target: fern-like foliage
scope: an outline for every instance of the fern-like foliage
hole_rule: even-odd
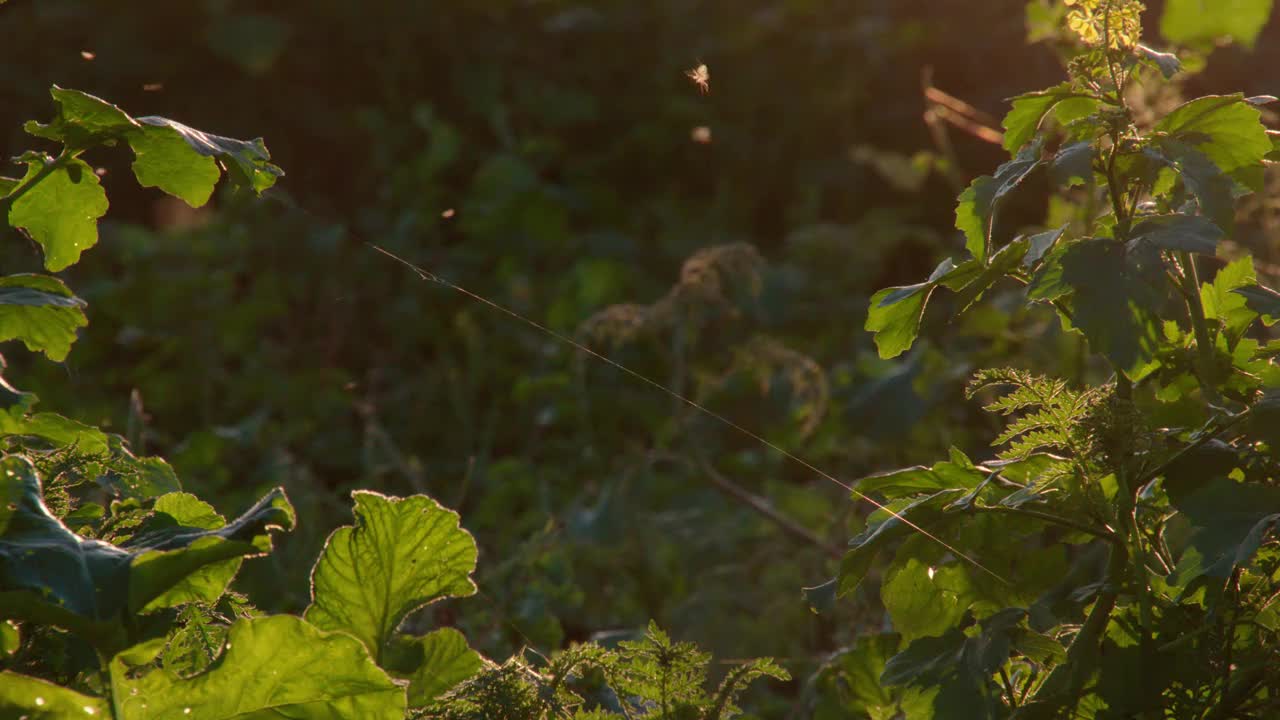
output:
[[[1002,459],[1011,460],[1023,459],[1036,452],[1060,452],[1079,458],[1081,454],[1077,439],[1080,426],[1097,400],[1096,391],[1075,391],[1063,380],[1044,377],[1016,369],[982,369],[975,374],[967,389],[967,396],[971,399],[979,393],[988,390],[1003,392],[984,406],[988,411],[1012,418],[1003,431],[991,444],[996,447],[1006,446],[997,453]]]
[[[739,666],[727,674],[714,692],[707,691],[707,673],[710,656],[690,643],[674,642],[652,622],[639,640],[621,642],[615,651],[592,645],[579,645],[554,655],[543,667],[534,667],[521,652],[501,666],[493,665],[449,691],[419,717],[443,720],[550,720],[567,717],[577,720],[727,720],[741,713],[735,704],[738,695],[753,681],[765,676],[787,681],[789,674],[770,659],[756,660]]]

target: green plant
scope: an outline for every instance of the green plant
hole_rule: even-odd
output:
[[[163,459],[134,457],[125,439],[51,413],[31,413],[35,397],[2,383],[0,432],[5,448],[0,473],[0,713],[33,718],[104,716],[126,719],[266,717],[333,718],[476,717],[496,718],[603,717],[611,715],[569,689],[589,670],[600,670],[620,716],[720,720],[738,712],[731,702],[745,685],[759,676],[787,677],[769,661],[752,662],[730,673],[714,695],[703,691],[707,658],[651,627],[645,639],[611,652],[594,646],[578,646],[557,656],[542,674],[518,658],[500,667],[479,656],[459,631],[445,627],[420,636],[401,631],[409,614],[440,599],[473,595],[477,545],[455,514],[423,494],[398,499],[367,491],[353,492],[355,524],[332,532],[311,572],[310,602],[301,616],[260,614],[243,596],[228,590],[244,559],[272,551],[272,531],[293,529],[297,515],[280,487],[231,522],[181,486]],[[136,178],[197,206],[207,202],[223,168],[237,184],[262,192],[279,176],[263,144],[213,136],[163,118],[132,118],[116,107],[86,94],[54,87],[60,115],[48,125],[27,124],[28,133],[62,143],[58,156],[26,153],[27,176],[4,182],[6,218],[44,248],[47,268],[61,271],[95,243],[107,200],[93,169],[80,155],[99,146],[126,142],[134,149]],[[81,303],[53,276],[11,275],[0,279],[5,291],[0,309],[1,340],[19,340],[54,359],[64,359],[84,320]],[[553,678],[551,687],[534,686],[543,677]]]
[[[882,496],[889,509],[873,513],[842,562],[838,591],[850,594],[887,553],[880,595],[897,634],[863,642],[818,677],[847,677],[857,666],[879,673],[879,687],[859,686],[855,708],[874,715],[902,708],[911,718],[1190,717],[1268,717],[1280,711],[1276,674],[1280,546],[1271,532],[1280,518],[1280,343],[1266,331],[1280,318],[1280,293],[1259,284],[1247,252],[1229,261],[1215,260],[1220,240],[1233,234],[1236,198],[1261,189],[1265,162],[1275,158],[1276,134],[1262,126],[1259,109],[1276,98],[1230,95],[1198,97],[1149,122],[1138,121],[1128,99],[1135,86],[1167,79],[1180,70],[1177,58],[1139,44],[1141,4],[1130,0],[1068,0],[1061,16],[1085,44],[1069,61],[1069,80],[1048,90],[1018,96],[1005,120],[1005,145],[1014,158],[960,194],[955,218],[970,258],[942,263],[923,284],[885,289],[873,296],[867,323],[884,358],[911,348],[933,293],[951,290],[958,315],[1003,281],[1022,285],[1027,302],[1053,308],[1066,331],[1080,334],[1111,376],[1087,387],[1014,369],[978,372],[968,392],[1007,420],[991,461],[975,463],[956,448],[947,461],[864,478],[857,489]],[[1044,172],[1076,215],[1069,224],[1011,237],[998,212],[1003,202],[1035,173]]]

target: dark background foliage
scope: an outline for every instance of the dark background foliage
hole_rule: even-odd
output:
[[[878,360],[862,325],[871,291],[916,281],[961,243],[952,227],[955,192],[945,173],[890,174],[870,156],[904,164],[919,150],[943,156],[923,119],[922,79],[998,117],[1010,95],[1059,82],[1063,71],[1051,46],[1025,44],[1024,2],[773,0],[368,2],[94,2],[71,0],[12,0],[0,12],[0,147],[8,157],[32,145],[21,122],[51,116],[50,84],[83,89],[139,115],[159,114],[233,137],[263,137],[287,176],[263,201],[221,194],[212,211],[193,211],[127,181],[127,151],[94,155],[114,204],[99,247],[68,276],[89,305],[90,327],[61,367],[5,347],[10,379],[41,396],[42,406],[127,434],[135,448],[169,457],[188,487],[229,513],[269,486],[284,483],[300,508],[301,527],[272,558],[251,563],[241,581],[268,608],[294,611],[306,603],[309,563],[329,529],[349,519],[344,493],[355,487],[431,494],[459,511],[480,542],[480,597],[433,610],[436,621],[460,623],[477,647],[498,657],[525,642],[540,648],[642,628],[649,618],[726,658],[775,654],[800,678],[859,627],[881,622],[871,595],[829,617],[810,614],[798,590],[832,576],[831,557],[720,491],[710,473],[761,496],[830,545],[840,545],[864,512],[840,489],[616,371],[584,359],[545,333],[420,277],[365,244],[372,242],[566,335],[610,304],[658,302],[680,278],[682,262],[701,248],[747,242],[764,256],[758,291],[692,308],[679,322],[632,342],[603,338],[617,358],[845,479],[939,454],[953,442],[981,456],[993,422],[960,396],[964,377],[994,355],[1069,374],[1087,372],[1079,342],[1062,336],[1052,318],[994,304],[952,325],[926,324],[928,342],[896,363]],[[1220,50],[1187,91],[1275,92],[1279,26],[1271,24],[1254,51]],[[1003,149],[952,128],[953,171],[964,180],[1004,160]],[[818,392],[788,370],[813,360],[830,390],[821,424],[804,432]],[[39,252],[14,236],[1,255],[7,271],[37,267]],[[1027,192],[1009,223],[1042,221],[1044,193]],[[711,68],[711,93],[702,96],[683,73],[703,61]],[[694,141],[697,127],[710,129],[711,143]]]

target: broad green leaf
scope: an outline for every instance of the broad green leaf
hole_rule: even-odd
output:
[[[86,303],[73,295],[62,281],[52,277],[30,274],[0,276],[0,341],[21,340],[28,349],[34,352],[44,352],[49,359],[56,361],[64,360],[77,336],[77,328],[87,326],[87,321],[83,309]]]
[[[1181,250],[1209,255],[1216,255],[1217,243],[1223,235],[1222,229],[1206,217],[1198,215],[1170,214],[1143,217],[1131,228],[1131,237],[1136,241],[1144,241],[1162,249],[1171,250]]]
[[[1209,47],[1221,38],[1228,38],[1251,49],[1259,34],[1271,16],[1273,0],[1167,0],[1160,22],[1160,29],[1165,38],[1176,43]]]
[[[1233,292],[1243,296],[1249,309],[1263,317],[1264,322],[1268,325],[1272,325],[1280,320],[1280,293],[1267,287],[1255,284],[1234,289]]]
[[[872,295],[864,329],[873,333],[879,356],[885,359],[896,357],[906,351],[914,344],[928,299],[936,285],[926,282],[911,286],[885,288]]]
[[[44,250],[46,268],[51,271],[59,271],[77,262],[81,253],[97,243],[97,220],[106,213],[108,206],[107,198],[93,169],[80,159],[65,159],[58,161],[35,154],[25,156],[28,169],[24,182],[39,179],[14,200],[9,209],[8,221],[11,226],[25,229]]]
[[[956,211],[956,227],[963,232],[966,238],[966,247],[974,258],[985,264],[990,253],[992,226],[996,210],[1001,199],[1014,189],[1041,165],[1041,142],[1032,142],[1021,149],[1013,159],[1001,165],[993,176],[979,176],[959,196]]]
[[[148,612],[189,602],[214,603],[225,591],[227,586],[239,571],[242,561],[242,557],[235,557],[207,565],[185,577],[163,593],[142,607],[141,612]],[[140,533],[156,532],[171,528],[187,528],[205,530],[217,530],[225,525],[225,519],[210,505],[191,494],[183,492],[173,492],[157,498],[153,508],[155,515],[140,529]]]
[[[194,209],[207,203],[221,174],[214,157],[199,152],[172,126],[146,124],[140,130],[129,135],[128,141],[136,156],[132,167],[139,183],[145,187],[156,187],[183,200]]]
[[[1234,568],[1247,566],[1262,543],[1280,520],[1280,489],[1259,484],[1241,483],[1225,478],[1215,478],[1177,502],[1177,506],[1193,528],[1187,545],[1169,582],[1180,587],[1202,575],[1220,579],[1228,578]]]
[[[949,258],[939,264],[925,282],[910,286],[884,288],[872,296],[864,329],[874,333],[879,356],[886,359],[894,357],[909,349],[916,339],[924,309],[932,292],[939,284],[956,289],[971,281],[981,271],[981,266],[973,259],[957,265]]]
[[[346,634],[325,632],[294,616],[277,615],[237,621],[230,627],[223,657],[206,672],[188,679],[178,678],[159,668],[136,678],[130,677],[130,665],[146,657],[117,656],[111,663],[112,687],[120,720],[241,720],[277,718],[295,720],[403,720],[406,710],[405,691],[373,663],[362,643]]]
[[[410,681],[408,696],[410,707],[421,707],[478,673],[485,666],[482,657],[471,648],[462,633],[452,628],[441,628],[421,637],[397,636],[389,645],[385,667],[396,676]]]
[[[1123,246],[1111,240],[1091,239],[1071,245],[1061,258],[1062,282],[1072,288],[1072,324],[1086,336],[1092,349],[1108,358],[1115,367],[1133,376],[1152,361],[1160,339],[1160,325],[1151,308],[1150,292],[1145,285],[1145,281],[1128,261]]]
[[[949,512],[945,508],[954,501],[965,495],[965,489],[946,489],[910,502],[900,501],[885,505],[894,510],[894,515],[881,508],[872,514],[866,528],[849,542],[850,549],[843,558],[838,576],[840,583],[839,593],[842,597],[855,590],[867,573],[877,554],[890,542],[918,534],[920,527],[933,534],[964,515],[960,512]]]
[[[952,283],[947,286],[957,291],[957,306],[960,312],[966,311],[989,289],[1023,261],[1027,254],[1029,246],[1029,238],[1019,237],[998,250],[987,265],[974,277],[963,284]]]
[[[958,462],[954,460],[937,462],[932,468],[918,466],[866,477],[859,480],[855,486],[860,493],[879,493],[889,498],[897,498],[924,493],[935,493],[940,490],[955,489],[973,489],[987,476],[965,460]]]
[[[291,530],[296,523],[296,516],[282,489],[276,488],[230,523],[220,527],[202,527],[213,524],[199,518],[190,504],[178,511],[176,503],[162,505],[182,514],[195,516],[201,524],[194,527],[175,523],[158,528],[147,526],[127,544],[131,559],[129,579],[129,607],[134,612],[147,611],[193,600],[206,600],[220,596],[228,580],[224,570],[209,570],[209,566],[234,558],[253,557],[269,553],[272,545],[270,530]]]
[[[1210,158],[1221,171],[1228,174],[1242,167],[1259,164],[1272,148],[1272,144],[1261,121],[1261,112],[1240,94],[1219,96],[1204,96],[1185,103],[1172,111],[1159,122],[1155,129],[1196,148]]]
[[[953,563],[934,568],[914,557],[892,567],[885,576],[880,593],[881,600],[892,621],[894,630],[902,635],[904,640],[910,641],[920,637],[939,635],[958,624],[975,597],[964,569]]]
[[[127,548],[78,536],[51,515],[44,505],[40,480],[30,462],[20,456],[7,456],[0,464],[0,487],[13,506],[0,538],[0,614],[13,618],[58,625],[79,633],[101,650],[116,650],[122,638],[121,615],[135,612],[205,566],[234,557],[261,553],[269,549],[268,529],[293,526],[293,515],[281,491],[276,490],[238,520],[214,531],[180,527],[159,528],[133,539]]]
[[[109,140],[118,138],[138,127],[138,123],[118,107],[99,98],[77,90],[65,89],[54,85],[50,92],[58,107],[58,115],[49,123],[43,125],[30,120],[24,127],[29,134],[62,143],[74,151],[82,150]]]
[[[236,183],[250,188],[259,194],[272,186],[283,173],[278,167],[269,163],[270,155],[261,138],[247,141],[209,134],[164,117],[149,116],[137,118],[138,122],[151,127],[166,127],[174,131],[198,154],[220,160]]]
[[[57,447],[73,447],[84,453],[92,455],[104,455],[110,450],[110,442],[107,436],[97,428],[65,417],[55,413],[43,413],[25,414],[25,407],[15,407],[6,412],[0,412],[0,437],[15,436],[30,438],[37,438]]]
[[[1190,144],[1171,139],[1164,139],[1159,142],[1161,160],[1178,170],[1185,185],[1197,199],[1202,213],[1226,231],[1230,233],[1234,225],[1235,207],[1234,183],[1209,157]]]
[[[1052,159],[1049,170],[1050,178],[1056,185],[1064,187],[1072,187],[1082,184],[1086,184],[1093,178],[1093,161],[1095,153],[1095,148],[1092,141],[1081,141],[1068,144],[1059,149]]]
[[[1200,291],[1202,306],[1207,319],[1221,322],[1229,337],[1231,347],[1238,340],[1258,316],[1257,311],[1247,306],[1247,295],[1238,291],[1254,285],[1256,278],[1252,257],[1246,255],[1228,264],[1217,272],[1212,282],[1203,284]]]
[[[1027,238],[1028,242],[1028,248],[1022,262],[1023,267],[1028,268],[1034,267],[1056,244],[1068,227],[1065,225],[1055,230],[1051,230],[1035,234]]]
[[[312,572],[312,604],[306,609],[305,618],[322,629],[346,631],[362,641],[376,659],[380,661],[386,644],[409,612],[443,598],[469,596],[477,590],[470,576],[476,565],[477,548],[472,535],[460,527],[458,514],[444,508],[431,498],[421,495],[398,499],[367,491],[353,492],[355,525],[334,530]]]
[[[111,718],[110,709],[106,701],[100,698],[82,694],[41,679],[4,670],[0,675],[0,717],[22,720],[70,720],[74,718]]]
[[[1072,88],[1070,83],[1063,83],[1052,88],[1042,91],[1027,93],[1011,99],[1011,109],[1003,119],[1004,135],[1003,147],[1014,155],[1034,137],[1045,115],[1059,103],[1069,98],[1084,97]]]

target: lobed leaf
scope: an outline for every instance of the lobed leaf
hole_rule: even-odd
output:
[[[324,632],[295,616],[277,615],[236,621],[229,629],[224,654],[208,671],[185,680],[160,669],[152,670],[134,679],[131,667],[147,663],[160,646],[117,655],[111,662],[111,680],[118,716],[130,720],[238,720],[252,718],[289,718],[293,720],[403,720],[406,710],[405,691],[373,663],[362,643],[346,634]]]
[[[407,614],[441,598],[470,596],[477,590],[470,576],[476,566],[477,548],[472,535],[460,527],[458,513],[445,509],[428,496],[420,495],[399,499],[368,491],[353,492],[355,525],[338,528],[330,536],[312,572],[312,602],[305,612],[306,619],[321,629],[347,631],[365,644],[371,655],[381,663],[385,647]]]
[[[44,503],[40,480],[29,460],[15,455],[0,460],[0,489],[10,508],[0,530],[0,613],[15,618],[62,626],[82,635],[101,650],[117,649],[122,637],[121,617],[141,610],[205,566],[235,557],[258,554],[270,549],[269,529],[293,527],[293,514],[281,490],[274,491],[243,516],[227,526],[213,530],[176,526],[154,530],[133,540],[128,548],[78,536],[50,514]]]
[[[1042,142],[1034,142],[1021,149],[1013,159],[1001,165],[993,176],[979,176],[959,196],[955,215],[956,219],[955,226],[966,236],[966,248],[974,258],[985,265],[990,254],[992,225],[999,202],[1042,164],[1041,153]]]
[[[93,169],[81,160],[74,158],[53,159],[38,153],[30,153],[22,158],[28,167],[23,183],[33,183],[9,206],[8,223],[13,227],[25,229],[44,250],[46,268],[51,271],[59,271],[77,262],[82,252],[97,244],[97,220],[105,214],[108,208],[107,198]]]
[[[53,277],[30,274],[0,275],[0,341],[21,340],[29,351],[44,353],[50,360],[64,361],[77,337],[77,329],[88,324],[83,310],[85,302],[74,296],[64,283]]]

